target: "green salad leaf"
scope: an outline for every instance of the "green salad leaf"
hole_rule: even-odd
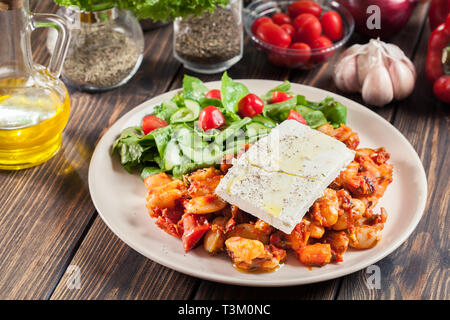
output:
[[[249,93],[248,88],[244,85],[240,83],[233,81],[228,75],[226,71],[222,77],[221,91],[222,101],[223,105],[225,109],[232,113],[237,113],[237,108],[238,102]]]
[[[103,10],[115,7],[132,11],[138,19],[145,19],[149,18],[155,20],[167,21],[179,17],[185,17],[190,14],[199,15],[205,11],[212,11],[218,6],[224,6],[228,4],[229,0],[55,0],[56,3],[63,6],[76,6],[85,11],[92,11]]]
[[[142,179],[159,172],[168,172],[176,178],[180,178],[185,174],[197,169],[214,165],[218,165],[225,154],[237,154],[245,143],[252,143],[265,136],[279,123],[285,120],[291,110],[295,110],[303,116],[308,126],[315,129],[328,122],[335,127],[345,124],[347,115],[347,108],[330,96],[319,102],[308,101],[304,95],[290,93],[291,85],[287,80],[260,97],[266,102],[262,113],[251,118],[242,118],[237,111],[238,102],[249,93],[248,87],[231,79],[226,72],[222,75],[221,92],[222,100],[204,97],[209,90],[200,79],[186,75],[183,80],[183,90],[179,91],[169,100],[163,102],[155,108],[152,114],[163,119],[169,124],[165,127],[156,129],[145,135],[140,126],[126,128],[115,141],[112,147],[112,152],[119,155],[121,164],[129,172],[140,171]],[[199,115],[204,108],[211,105],[216,107],[222,112],[226,123],[219,128],[203,131],[198,123]],[[277,103],[271,103],[272,91],[279,91],[288,92],[293,98]]]
[[[208,89],[203,83],[200,79],[187,75],[185,75],[183,79],[183,87],[184,99],[188,99],[193,100],[200,102],[205,96],[205,94],[209,91]]]

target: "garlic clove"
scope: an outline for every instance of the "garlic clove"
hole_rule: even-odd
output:
[[[414,65],[411,61],[398,46],[390,43],[384,43],[383,41],[382,45],[385,51],[385,54],[388,58],[401,60],[410,70],[415,78],[416,78],[416,70]]]
[[[357,59],[357,63],[358,79],[361,86],[362,86],[369,72],[373,67],[382,63],[382,55],[379,47],[376,42],[370,41],[366,46],[366,52],[358,55]]]
[[[403,61],[399,60],[395,60],[393,59],[390,64],[388,68],[389,74],[391,78],[394,94],[395,99],[400,100],[404,99],[411,94],[414,88],[415,82],[415,75],[410,69]]]
[[[347,57],[351,55],[360,54],[364,52],[364,46],[359,44],[354,44],[343,52],[340,57],[338,61],[338,63]]]
[[[380,64],[375,66],[368,72],[363,84],[362,89],[362,94],[363,100],[367,103],[372,105],[381,107],[392,101],[394,95],[392,83],[388,72],[384,65]]]
[[[361,89],[357,74],[356,57],[355,55],[350,55],[341,60],[341,62],[337,65],[336,65],[333,77],[337,88],[345,92],[359,92]]]

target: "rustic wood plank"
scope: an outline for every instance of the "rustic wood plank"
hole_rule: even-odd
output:
[[[449,299],[448,283],[449,273],[448,255],[449,241],[448,235],[449,211],[450,170],[449,151],[449,111],[448,106],[438,102],[433,96],[431,86],[427,81],[424,71],[428,38],[430,33],[427,25],[421,40],[419,48],[414,60],[418,73],[418,79],[415,90],[410,98],[400,103],[395,119],[394,124],[411,143],[418,153],[424,165],[428,180],[428,199],[426,208],[422,218],[417,228],[403,245],[386,258],[376,264],[381,270],[381,289],[369,289],[366,285],[367,275],[364,270],[353,274],[344,279],[338,299]]]
[[[97,139],[119,116],[154,94],[165,91],[179,66],[172,58],[170,48],[171,28],[164,28],[146,34],[147,50],[142,68],[128,84],[118,89],[100,94],[87,94],[71,90],[71,116],[65,131],[62,150],[48,162],[35,168],[14,172],[0,171],[0,232],[2,236],[0,240],[0,299],[21,299],[25,298],[44,299],[50,295],[73,256],[86,229],[92,222],[95,212],[89,195],[87,181],[88,164]],[[45,60],[45,33],[38,30],[33,36],[34,57],[38,61]],[[44,12],[54,12],[56,7],[51,0],[32,2],[32,10]]]
[[[126,245],[110,231],[98,216],[70,264],[69,271],[75,266],[79,268],[80,273],[80,289],[74,288],[68,284],[72,283],[71,272],[66,272],[59,283],[51,299],[177,299],[187,299],[192,293],[193,288],[196,288],[197,279],[190,277],[164,267],[144,257]]]

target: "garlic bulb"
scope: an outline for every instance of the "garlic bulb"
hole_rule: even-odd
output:
[[[335,67],[334,74],[334,80],[337,88],[345,92],[361,92],[364,101],[369,104],[376,106],[383,106],[395,99],[400,100],[405,98],[410,95],[414,88],[416,76],[416,71],[413,64],[398,46],[386,43],[378,39],[371,39],[369,43],[364,45],[356,44],[347,49],[341,56]]]

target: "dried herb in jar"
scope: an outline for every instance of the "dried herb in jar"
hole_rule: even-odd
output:
[[[241,38],[241,30],[240,25],[238,25],[232,12],[224,8],[218,7],[212,12],[205,12],[200,16],[189,16],[180,20],[175,38],[175,51],[178,56],[189,61],[199,63],[219,63],[230,59],[240,54]]]
[[[127,77],[135,66],[139,56],[138,48],[134,42],[123,33],[111,29],[103,28],[89,28],[80,30],[76,45],[66,59],[64,65],[63,72],[63,76],[73,82],[99,88],[107,88],[112,87],[120,83],[123,79]]]

